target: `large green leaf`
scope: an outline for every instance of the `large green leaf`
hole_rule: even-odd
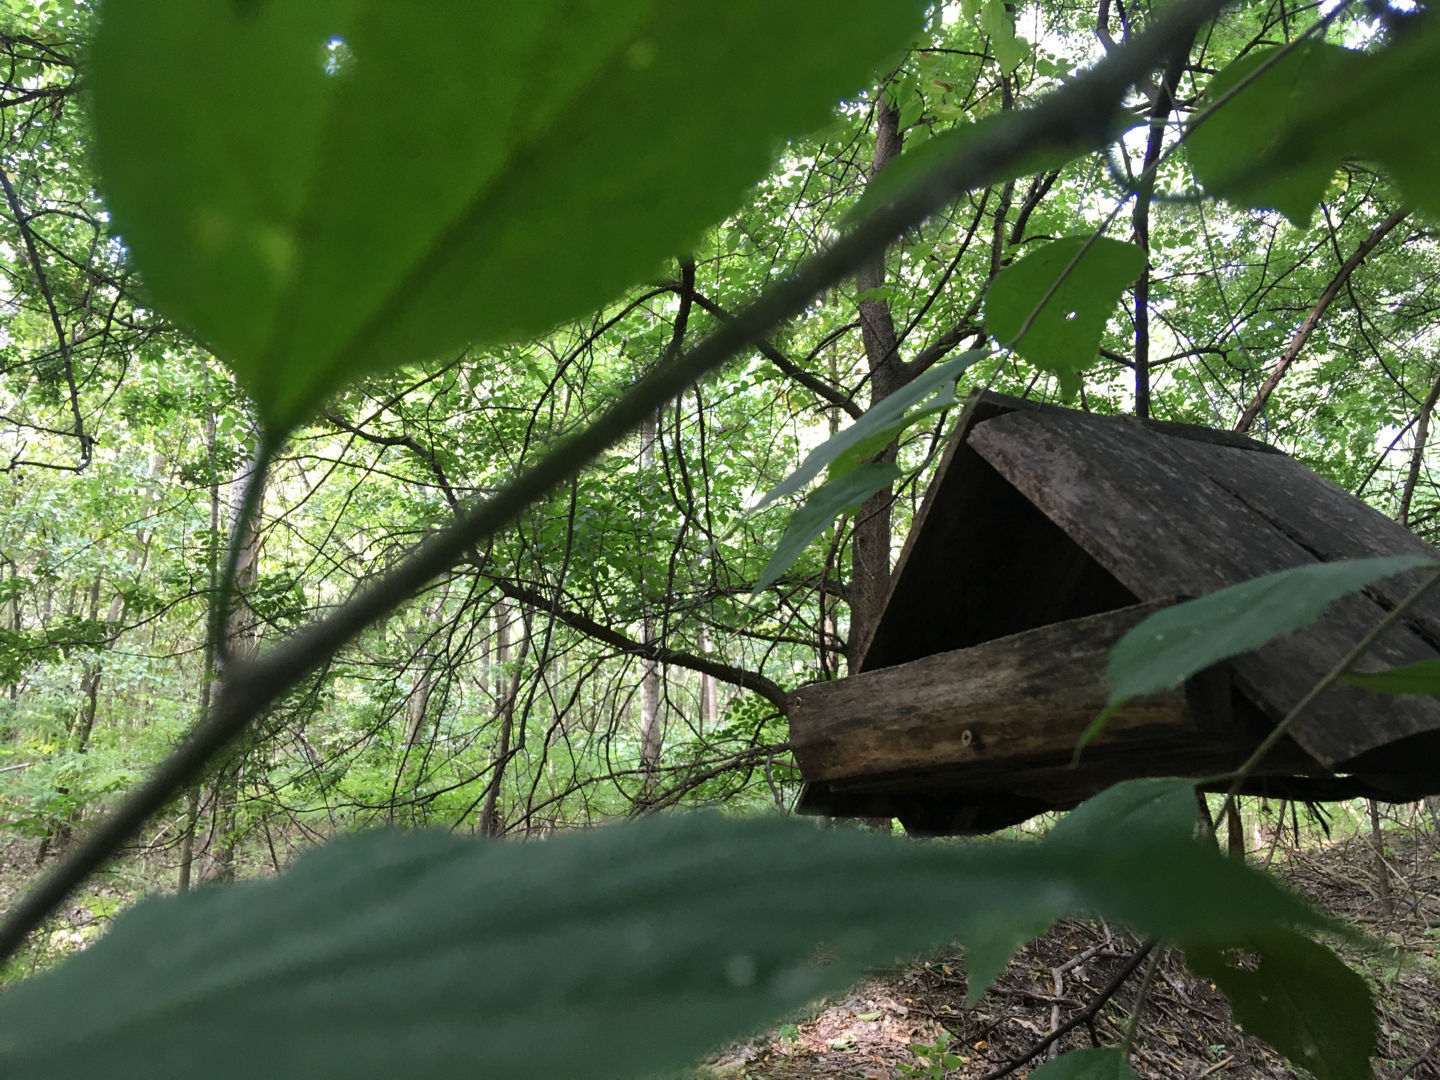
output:
[[[1142,841],[1158,844],[1179,843],[1194,837],[1198,819],[1194,782],[1170,778],[1142,778],[1109,788],[1066,815],[1047,835],[1047,843],[1054,845],[1082,845],[1101,846],[1107,837],[1124,836],[1128,842]]]
[[[1014,18],[1005,0],[985,0],[980,12],[979,20],[981,28],[990,40],[990,45],[1005,75],[1010,75],[1031,53],[1029,43],[1015,33]]]
[[[1109,694],[1105,708],[1082,734],[1076,749],[1077,761],[1083,748],[1103,730],[1110,717],[1131,698],[1175,687],[1212,664],[1250,650],[1314,622],[1335,599],[1385,577],[1422,566],[1440,570],[1440,566],[1422,557],[1398,556],[1313,564],[1273,573],[1158,612],[1134,627],[1112,647],[1107,667]]]
[[[1231,1000],[1237,1020],[1247,1031],[1263,1039],[1322,1080],[1365,1080],[1371,1076],[1370,1059],[1375,1040],[1372,996],[1366,982],[1323,945],[1296,934],[1282,934],[1245,951],[1258,954],[1258,964],[1252,956],[1232,963],[1223,952],[1199,949],[1187,950],[1187,960],[1197,973],[1212,980]]]
[[[1094,362],[1104,329],[1125,289],[1134,283],[1145,266],[1145,254],[1135,245],[1110,239],[1074,236],[1056,240],[1014,262],[994,279],[986,296],[987,327],[996,339],[1039,367],[1057,374],[1065,385],[1078,385],[1078,374]]]
[[[1138,1080],[1138,1076],[1128,1064],[1124,1050],[1116,1048],[1089,1048],[1066,1053],[1042,1066],[1029,1074],[1032,1080]]]
[[[530,844],[495,844],[443,834],[375,832],[338,840],[271,881],[149,900],[121,918],[98,944],[0,999],[0,1072],[10,1080],[102,1076],[115,1080],[156,1080],[195,1075],[197,1060],[212,1080],[277,1076],[389,1080],[396,1076],[481,1075],[518,1080],[576,1075],[635,1076],[680,1067],[725,1038],[741,1035],[810,999],[844,986],[865,968],[942,940],[976,941],[1034,923],[1039,913],[1095,912],[1202,950],[1273,939],[1293,923],[1321,925],[1321,920],[1263,876],[1223,858],[1212,846],[1117,836],[1099,821],[1061,844],[1025,843],[964,847],[906,842],[781,819],[730,821],[702,816],[673,816]]]
[[[1224,102],[1186,136],[1187,154],[1197,180],[1209,192],[1253,208],[1278,210],[1300,228],[1307,225],[1337,166],[1338,159],[1314,153],[1281,161],[1272,154],[1315,93],[1335,80],[1350,54],[1340,47],[1317,41],[1306,41],[1282,53],[1275,49],[1256,50],[1227,66],[1211,80],[1206,91],[1207,103]],[[1272,161],[1274,167],[1257,167],[1257,162]]]
[[[901,470],[892,462],[864,464],[828,481],[810,494],[800,508],[794,512],[781,539],[763,569],[753,593],[761,592],[780,577],[815,539],[831,526],[837,516],[860,505],[867,499],[901,477]]]
[[[1332,175],[1347,157],[1379,162],[1394,177],[1406,198],[1433,215],[1440,215],[1440,139],[1435,138],[1433,102],[1440,96],[1440,20],[1432,14],[1409,16],[1396,12],[1386,45],[1371,51],[1352,51],[1312,40],[1291,48],[1187,137],[1188,154],[1198,178],[1208,191],[1252,207],[1278,209],[1299,226],[1308,222]],[[1214,101],[1278,54],[1272,50],[1255,52],[1230,65],[1212,80],[1206,95]]]
[[[911,411],[917,404],[939,391],[936,401],[942,407],[953,402],[955,381],[964,370],[990,353],[985,350],[970,350],[934,366],[873,406],[855,423],[840,431],[810,452],[797,470],[773,487],[753,508],[762,509],[778,499],[801,490],[830,465],[855,447],[862,447],[875,454],[907,426],[933,410]]]
[[[1259,647],[1270,641],[1314,622],[1333,600],[1393,574],[1424,567],[1440,569],[1427,558],[1411,556],[1395,556],[1311,564],[1270,574],[1155,613],[1130,631],[1112,648],[1107,669],[1110,704],[1174,687],[1196,673],[1224,659]]]
[[[1323,85],[1314,87],[1284,138],[1277,143],[1269,162],[1278,170],[1300,157],[1336,161],[1350,154],[1379,162],[1394,176],[1406,198],[1433,216],[1440,216],[1440,140],[1436,134],[1435,101],[1440,98],[1440,19],[1432,12],[1408,17],[1397,12],[1389,46],[1374,52],[1348,54],[1345,69]]]
[[[194,0],[131,0],[107,5],[92,57],[97,153],[109,207],[158,305],[188,326],[235,368],[272,429],[290,428],[322,397],[357,372],[480,342],[517,339],[593,308],[691,243],[764,172],[781,138],[813,126],[922,20],[923,0],[729,0],[721,4],[676,4],[653,0],[527,0],[523,3],[365,0]]]
[[[1348,672],[1341,677],[1346,682],[1369,689],[1392,694],[1440,694],[1440,660],[1430,660],[1377,672]]]

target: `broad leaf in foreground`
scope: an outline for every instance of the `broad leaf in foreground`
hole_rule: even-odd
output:
[[[1207,93],[1213,101],[1270,61],[1275,61],[1186,139],[1190,159],[1205,190],[1251,207],[1279,209],[1296,224],[1307,223],[1336,169],[1350,158],[1377,162],[1393,176],[1405,198],[1433,217],[1440,216],[1440,141],[1434,137],[1434,102],[1440,93],[1440,20],[1431,12],[1404,13],[1396,9],[1381,47],[1360,52],[1310,40],[1284,51],[1256,52],[1233,63],[1213,79]]]
[[[753,508],[762,509],[778,499],[801,490],[830,465],[854,448],[863,447],[871,454],[878,452],[910,422],[918,417],[910,411],[919,403],[936,393],[938,404],[947,405],[954,400],[954,383],[965,369],[990,354],[985,350],[971,350],[936,365],[914,379],[903,388],[878,402],[853,424],[841,430],[809,453],[798,469],[772,488]]]
[[[1430,559],[1413,556],[1394,556],[1311,564],[1266,575],[1157,612],[1129,631],[1112,649],[1107,669],[1110,690],[1107,713],[1129,698],[1171,688],[1214,663],[1256,648],[1316,621],[1331,602],[1385,577],[1423,567],[1440,570]]]
[[[1348,672],[1342,676],[1343,681],[1368,689],[1393,694],[1440,694],[1440,660],[1430,660],[1377,672]]]
[[[838,97],[863,85],[876,65],[922,23],[922,0],[729,0],[721,4],[677,4],[654,0],[528,0],[522,3],[396,3],[391,0],[306,0],[302,3],[128,1],[106,5],[91,61],[97,156],[109,208],[159,307],[187,326],[235,369],[277,434],[298,423],[318,400],[364,369],[423,359],[467,344],[521,339],[596,307],[682,249],[728,210],[768,166],[779,140],[823,123]]]
[[[1283,51],[1272,49],[1257,50],[1231,63],[1211,80],[1206,91],[1206,104],[1219,106],[1186,136],[1185,148],[1196,178],[1207,191],[1251,208],[1279,210],[1297,227],[1306,227],[1339,162],[1323,154],[1268,167],[1257,164],[1267,161],[1312,96],[1335,79],[1350,54],[1343,48],[1320,41],[1307,41]]]
[[[1363,1080],[1371,1076],[1370,1059],[1375,1040],[1372,994],[1365,980],[1342,963],[1330,949],[1299,935],[1281,935],[1245,951],[1259,955],[1232,961],[1220,952],[1194,949],[1187,952],[1187,959],[1196,973],[1212,980],[1230,999],[1237,1019],[1249,1033],[1263,1038],[1292,1061],[1308,1069],[1321,1080]]]
[[[804,503],[792,516],[784,534],[763,569],[751,595],[758,593],[772,584],[788,569],[810,544],[829,528],[840,514],[859,507],[867,499],[901,477],[901,470],[893,462],[863,464],[834,479],[828,481],[808,495]]]
[[[1056,374],[1066,388],[1079,387],[1078,375],[1095,361],[1101,336],[1124,290],[1135,281],[1145,266],[1145,254],[1135,245],[1110,239],[1075,236],[1056,240],[1020,258],[994,278],[986,297],[986,322],[995,339],[1039,367]]]
[[[968,947],[1071,911],[1097,913],[1200,950],[1274,939],[1292,925],[1324,925],[1321,919],[1264,877],[1201,845],[1148,834],[1132,844],[1095,819],[1061,844],[1033,843],[963,847],[905,842],[784,819],[730,821],[702,816],[673,816],[530,844],[494,844],[443,834],[374,832],[337,840],[272,881],[149,900],[121,918],[98,944],[0,999],[0,1072],[10,1080],[82,1076],[150,1080],[193,1075],[198,1060],[212,1080],[275,1076],[387,1080],[397,1076],[485,1075],[521,1080],[573,1075],[650,1075],[684,1066],[724,1039],[741,1036],[813,998],[849,984],[866,968],[956,938]]]

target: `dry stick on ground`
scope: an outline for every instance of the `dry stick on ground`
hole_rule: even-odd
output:
[[[1116,119],[1127,91],[1227,6],[1226,0],[1191,0],[1168,10],[1144,32],[1086,72],[1030,108],[1011,113],[1005,123],[982,129],[876,208],[830,248],[814,257],[687,353],[652,369],[589,427],[567,439],[489,499],[460,514],[453,523],[424,541],[390,572],[360,590],[340,608],[259,657],[230,667],[214,707],[146,782],[12,910],[0,929],[0,961],[6,958],[89,874],[107,862],[129,837],[197,777],[215,757],[256,718],[359,633],[403,604],[430,580],[464,558],[469,550],[506,528],[532,503],[574,476],[659,407],[714,370],[736,352],[805,309],[815,294],[850,276],[878,250],[967,191],[990,185],[1020,166],[1040,147],[1081,153],[1110,144],[1117,132]]]
[[[1099,1011],[1121,988],[1141,965],[1156,946],[1156,940],[1147,941],[1127,960],[1125,964],[1083,1009],[1042,1039],[1033,1044],[1020,1054],[1014,1057],[1004,1066],[983,1076],[980,1080],[997,1080],[1014,1072],[1027,1062],[1044,1053],[1064,1036],[1077,1027],[1092,1021]]]

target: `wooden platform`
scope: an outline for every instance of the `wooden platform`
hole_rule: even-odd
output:
[[[1440,554],[1404,529],[1283,454],[1245,437],[1207,429],[1090,415],[986,393],[971,398],[901,555],[884,612],[852,678],[799,689],[791,701],[792,744],[808,784],[800,808],[819,813],[899,816],[930,832],[996,828],[1045,809],[1068,806],[1118,780],[1141,775],[1209,776],[1233,768],[1322,675],[1416,584],[1416,573],[1389,579],[1333,604],[1315,626],[1236,659],[1177,693],[1139,702],[1117,717],[1077,771],[1067,767],[1076,740],[1106,700],[1103,673],[1109,647],[1124,631],[1159,606],[1303,563],[1384,554]],[[1440,791],[1440,698],[1390,696],[1340,685],[1324,693],[1251,787],[1298,797],[1337,798],[1361,794],[1403,799]],[[1440,657],[1440,599],[1433,596],[1376,646],[1368,666],[1389,666]]]

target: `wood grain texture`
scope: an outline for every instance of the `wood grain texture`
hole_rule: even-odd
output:
[[[1106,698],[1104,671],[1109,648],[1126,630],[1171,601],[1162,601],[1031,630],[976,646],[805,688],[792,693],[789,712],[792,750],[807,779],[832,782],[908,771],[960,770],[994,778],[1020,766],[1067,763],[1084,731],[1103,708]],[[1184,692],[1178,690],[1140,699],[1114,717],[1086,756],[1098,761],[1118,748],[1141,747],[1149,754],[1166,747],[1188,747],[1203,739]]]
[[[1288,487],[1285,503],[1326,495],[1323,482],[1283,457],[1160,435],[1140,425],[1077,413],[1016,411],[975,424],[966,442],[1124,586],[1142,600],[1173,594],[1200,596],[1269,572],[1318,561],[1314,552],[1295,537],[1317,535],[1321,523],[1293,524],[1281,515],[1280,487]],[[1232,661],[1238,685],[1273,721],[1284,715],[1343,654],[1385,615],[1385,608],[1368,595],[1354,594],[1334,603],[1317,624]],[[1327,691],[1294,728],[1294,739],[1321,762],[1336,767],[1398,740],[1440,730],[1440,700],[1390,696],[1341,685]],[[1436,658],[1438,652],[1414,631],[1402,627],[1377,644],[1371,659],[1378,667]],[[1351,532],[1351,554],[1400,554],[1412,549],[1410,542],[1374,531],[1367,541],[1362,527],[1374,525],[1352,505],[1342,519]],[[1273,485],[1270,503],[1278,523],[1256,509],[1260,490]]]

